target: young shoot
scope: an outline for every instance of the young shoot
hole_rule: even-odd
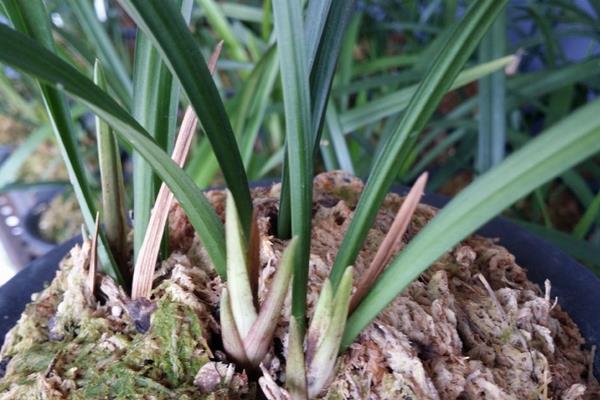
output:
[[[258,266],[249,264],[258,262],[258,257],[251,256],[257,251],[248,247],[243,230],[232,195],[228,190],[227,195],[225,228],[226,232],[227,260],[227,280],[226,285],[222,292],[220,303],[220,315],[223,344],[228,355],[240,365],[256,370],[271,346],[273,337],[285,298],[287,294],[293,271],[293,264],[298,242],[295,237],[291,240],[282,255],[280,263],[266,298],[258,308],[254,305],[258,302],[253,288],[257,287],[258,275],[249,271],[258,271]],[[260,245],[256,239],[250,246],[251,247]]]

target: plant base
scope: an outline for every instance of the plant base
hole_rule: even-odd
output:
[[[89,253],[89,242],[72,250],[51,285],[36,297],[8,336],[1,352],[4,377],[0,382],[0,399],[50,398],[88,399],[99,398],[152,399],[254,398],[260,390],[269,398],[286,398],[284,371],[287,340],[287,315],[283,315],[273,348],[264,364],[264,376],[255,382],[228,361],[220,343],[217,306],[222,283],[215,274],[181,210],[175,206],[170,219],[170,238],[173,254],[157,268],[151,301],[132,301],[108,278],[102,277],[95,297],[86,285],[86,263]],[[591,373],[591,357],[576,326],[552,299],[550,283],[542,290],[527,280],[525,270],[517,265],[511,253],[490,239],[472,236],[446,254],[415,282],[405,289],[339,359],[337,371],[324,398],[335,399],[426,399],[599,398],[599,385]],[[345,231],[362,188],[362,182],[340,173],[328,173],[316,177],[308,306],[310,315]],[[253,193],[262,239],[259,297],[263,298],[285,244],[274,236],[279,185],[257,189]],[[364,271],[388,229],[403,198],[389,194],[354,266],[357,276]],[[435,214],[435,208],[420,205],[404,239],[408,242]],[[225,197],[221,190],[205,194],[222,216]]]

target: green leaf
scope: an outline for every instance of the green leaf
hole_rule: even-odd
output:
[[[246,167],[250,164],[258,131],[265,117],[267,108],[270,102],[270,96],[273,90],[279,70],[278,63],[277,50],[275,46],[271,46],[262,56],[244,83],[236,99],[235,108],[231,110],[234,131],[238,132],[240,139],[240,147],[243,159]]]
[[[256,173],[255,177],[258,179],[265,177],[267,174],[278,166],[283,162],[285,152],[285,148],[280,148],[273,153],[261,166],[260,168]]]
[[[319,26],[324,22],[322,20],[316,28],[310,13],[308,15],[308,23],[305,28],[305,34],[307,38],[308,62],[310,73],[310,88],[312,111],[312,125],[313,147],[316,155],[318,147],[322,124],[330,93],[333,76],[341,48],[339,41],[344,37],[355,8],[355,0],[333,0],[323,27]],[[321,35],[315,37],[313,31],[318,31],[320,27]],[[310,3],[327,3],[323,0],[314,0]],[[309,4],[309,12],[311,8]]]
[[[403,67],[408,67],[414,65],[419,58],[419,55],[411,54],[403,54],[384,57],[378,57],[371,61],[359,64],[356,65],[353,70],[353,75],[358,76],[363,75],[367,75],[389,69]]]
[[[585,263],[595,273],[600,277],[600,260],[597,258],[600,253],[600,247],[585,240],[579,239],[569,234],[553,229],[548,228],[544,226],[514,219],[511,221],[549,241],[559,248],[573,257]]]
[[[89,42],[94,44],[102,63],[108,67],[107,76],[111,87],[125,106],[129,106],[131,102],[133,88],[129,73],[127,69],[105,30],[98,19],[89,0],[67,0],[76,17]]]
[[[313,153],[311,131],[310,96],[306,58],[306,51],[303,31],[302,12],[299,1],[273,0],[275,30],[276,34],[284,102],[287,139],[287,155],[289,162],[290,209],[294,210],[291,216],[291,234],[298,237],[298,253],[295,259],[292,298],[292,313],[302,332],[304,328],[304,323],[311,230]]]
[[[110,127],[96,115],[95,121],[98,155],[102,192],[102,216],[106,238],[118,267],[128,287],[131,280],[128,264],[127,241],[128,228],[125,205],[125,187],[119,147],[115,136]],[[96,61],[94,68],[94,80],[100,89],[106,90],[107,86],[100,62]]]
[[[355,0],[334,0],[328,5],[329,1],[313,0],[309,5],[304,32],[306,40],[306,52],[307,64],[310,75],[309,85],[311,112],[311,144],[314,159],[319,148],[324,115],[328,100],[333,76],[340,51],[339,41],[344,35],[353,14]],[[291,213],[291,203],[289,197],[288,165],[287,157],[283,164],[282,184],[278,222],[278,232],[281,237],[289,237],[290,233]],[[329,9],[326,20],[322,15],[315,16],[324,12]]]
[[[44,125],[31,132],[27,137],[10,155],[0,166],[0,189],[16,181],[19,175],[20,169],[42,143],[46,140],[51,137],[52,131],[52,126],[48,125]]]
[[[254,148],[259,132],[260,128],[264,121],[270,101],[270,96],[273,91],[278,75],[279,71],[277,63],[277,57],[274,56],[265,69],[258,84],[257,90],[254,95],[254,103],[249,114],[249,118],[246,122],[241,138],[240,147],[245,166],[248,167],[252,161],[254,154]]]
[[[134,93],[132,113],[136,119],[153,137],[166,152],[170,155],[174,141],[180,90],[178,83],[174,81],[171,73],[161,60],[158,52],[144,33],[138,32],[136,39],[136,45],[134,59]],[[137,260],[138,253],[143,241],[150,215],[160,184],[156,179],[151,167],[138,152],[133,151],[133,173],[134,251],[134,260]],[[180,0],[176,2],[186,20],[191,18],[192,0]]]
[[[241,89],[234,99],[233,107],[228,110],[232,118],[233,130],[238,133],[240,150],[243,158],[244,165],[248,168],[255,153],[254,146],[261,124],[265,117],[267,109],[270,103],[270,95],[273,89],[279,71],[277,60],[276,49],[273,45],[261,58],[244,83]],[[215,176],[218,171],[218,165],[206,139],[202,137],[193,154],[187,169],[197,184],[201,187],[207,187],[213,184]]]
[[[235,137],[216,86],[194,38],[188,29],[179,11],[172,2],[166,2],[159,0],[120,0],[121,4],[158,49],[164,61],[179,80],[183,89],[194,109],[211,144],[222,171],[225,181],[233,196],[245,231],[248,232],[251,223],[252,205],[246,174]]]
[[[152,139],[139,123],[126,111],[121,107],[105,92],[97,88],[91,81],[65,62],[35,42],[5,26],[0,25],[0,60],[40,79],[53,84],[69,93],[86,104],[98,115],[110,124],[118,135],[141,154],[152,166],[161,179],[166,183],[179,201],[199,235],[207,252],[217,271],[224,276],[225,266],[225,251],[223,226],[212,207],[204,197],[202,193],[185,172],[174,163],[170,158]]]
[[[0,71],[0,93],[4,102],[8,103],[10,109],[21,117],[26,119],[31,122],[35,122],[39,119],[35,112],[37,107],[29,103],[18,91],[13,88],[13,85],[9,79],[5,76],[4,71]]]
[[[222,39],[233,60],[244,62],[250,61],[243,46],[234,33],[232,28],[226,18],[220,4],[219,4],[214,0],[196,0],[196,1],[205,15],[209,24],[215,31],[217,38]]]
[[[573,233],[576,238],[583,239],[586,235],[594,223],[594,222],[598,220],[598,216],[600,216],[600,192],[596,194],[596,195],[575,227]]]
[[[278,267],[269,289],[268,295],[261,305],[259,314],[248,334],[243,340],[246,349],[246,353],[251,364],[257,366],[262,362],[272,344],[274,333],[277,327],[279,319],[289,287],[293,272],[294,259],[297,249],[297,241],[294,237],[288,244],[283,253]]]
[[[333,309],[333,289],[330,280],[326,279],[323,284],[314,311],[306,337],[306,351],[305,353],[307,362],[310,363],[314,357],[316,350],[318,349],[325,338],[332,319]]]
[[[326,27],[326,23],[333,0],[309,0],[306,12],[304,29],[305,35],[305,40],[307,52],[307,64],[312,65],[317,55],[323,32]]]
[[[340,169],[355,174],[353,163],[346,143],[346,139],[343,132],[339,117],[334,102],[330,100],[325,116],[328,135]]]
[[[353,131],[392,115],[396,114],[406,109],[419,87],[418,85],[411,85],[362,105],[340,115],[341,123],[345,133]],[[456,89],[466,85],[480,78],[505,67],[514,60],[514,56],[507,56],[464,70],[458,75],[453,83],[448,89],[448,91]]]
[[[331,318],[323,338],[318,345],[313,358],[307,362],[307,372],[308,390],[309,398],[314,398],[324,389],[331,377],[335,372],[336,356],[340,349],[340,345],[348,314],[352,288],[353,274],[351,267],[346,269],[331,305]]]
[[[226,17],[236,19],[243,21],[257,23],[261,23],[263,19],[263,12],[262,8],[244,4],[240,4],[232,2],[219,2],[223,14]]]
[[[505,102],[506,80],[504,71],[498,71],[479,80],[479,129],[478,146],[476,156],[476,169],[479,173],[483,173],[501,161],[504,157],[506,142],[506,106]],[[483,39],[479,48],[479,62],[485,62],[493,60],[504,55],[506,50],[506,14],[503,10],[491,27],[490,31]]]
[[[303,330],[295,318],[290,318],[289,325],[289,337],[288,352],[286,362],[286,387],[293,400],[301,400],[308,399],[303,344],[304,337]]]
[[[76,143],[76,135],[68,105],[62,93],[54,88],[40,82],[39,85],[53,130],[75,194],[88,232],[95,232],[96,209]],[[8,58],[20,58],[20,52],[32,52],[37,48],[37,55],[47,53],[46,59],[38,60],[38,68],[52,69],[46,64],[52,59],[57,57],[53,54],[55,47],[50,29],[47,11],[44,4],[41,0],[33,0],[25,2],[21,2],[14,0],[4,0],[3,4],[15,28],[35,39],[39,44],[9,28],[4,25],[0,26],[2,31],[0,41],[9,41],[11,36],[18,36],[7,46],[0,46],[1,59],[7,53]],[[98,253],[103,270],[118,282],[123,283],[123,278],[110,253],[105,236],[101,233],[98,239]],[[20,45],[24,47],[14,49],[10,49]],[[19,43],[23,41],[28,44]]]
[[[592,155],[600,151],[600,100],[596,100],[578,110],[531,141],[494,168],[483,175],[461,192],[403,249],[377,281],[370,292],[349,319],[342,346],[348,346],[365,326],[411,282],[449,249],[507,207],[537,187]]]
[[[425,77],[412,97],[399,125],[390,138],[381,147],[382,151],[376,156],[372,169],[354,214],[352,221],[341,245],[331,275],[332,284],[337,287],[346,267],[353,264],[379,208],[397,173],[398,158],[405,149],[405,142],[414,141],[459,73],[460,70],[497,15],[508,1],[485,0],[472,3],[462,21],[455,26],[442,49],[438,53]]]
[[[227,191],[225,227],[226,231],[227,263],[227,284],[231,298],[231,308],[237,330],[241,338],[245,338],[256,320],[257,314],[254,303],[248,271],[247,258],[247,244],[243,229],[241,225],[234,201],[231,192]]]

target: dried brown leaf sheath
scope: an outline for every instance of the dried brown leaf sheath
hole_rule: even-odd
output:
[[[149,296],[152,286],[155,265],[168,215],[174,196],[163,182],[160,188],[145,235],[134,270],[132,289],[132,299]],[[197,116],[192,107],[188,106],[185,113],[173,151],[172,159],[182,167],[188,155],[198,120]],[[214,73],[216,63],[224,42],[220,42],[211,56],[208,64],[209,70]]]
[[[392,257],[399,249],[402,242],[402,238],[418,205],[426,184],[428,175],[425,171],[417,180],[409,192],[406,198],[402,204],[389,230],[377,252],[366,274],[362,276],[357,286],[357,290],[351,298],[350,313],[356,308],[362,299],[368,292],[377,278],[381,273]]]

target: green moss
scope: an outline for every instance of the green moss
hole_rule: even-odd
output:
[[[40,393],[38,378],[45,376],[47,371],[52,370],[52,374],[74,382],[76,388],[68,394],[72,399],[143,399],[150,395],[155,399],[204,399],[193,384],[195,375],[202,365],[208,361],[206,342],[203,336],[200,320],[189,306],[163,298],[157,304],[150,330],[145,334],[136,333],[128,334],[111,332],[109,319],[101,318],[85,318],[73,327],[73,337],[60,341],[29,342],[31,346],[25,350],[21,345],[10,362],[7,374],[0,385],[0,391],[5,393],[15,384],[21,385],[16,398],[22,398],[23,393]],[[111,338],[110,345],[104,341],[107,337]]]
[[[162,298],[158,303],[152,318],[152,325],[147,335],[142,335],[133,342],[128,353],[125,357],[125,361],[131,365],[145,365],[146,375],[160,381],[164,380],[169,386],[174,388],[184,385],[192,385],[195,375],[201,366],[205,364],[208,360],[206,349],[204,345],[205,341],[203,337],[200,322],[194,312],[187,306],[169,301]]]

